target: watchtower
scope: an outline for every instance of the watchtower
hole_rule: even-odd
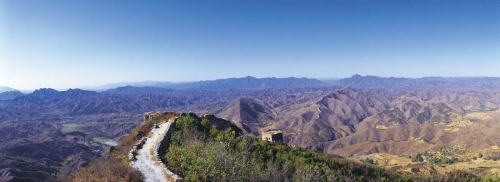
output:
[[[262,140],[268,141],[271,142],[283,142],[283,134],[281,130],[268,130],[262,133]]]

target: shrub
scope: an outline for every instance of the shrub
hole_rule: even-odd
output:
[[[373,164],[374,164],[374,163],[373,159],[367,158],[365,158],[364,162],[366,163]]]
[[[494,174],[486,177],[481,181],[484,182],[500,182],[500,177],[499,179],[498,173],[496,173]]]
[[[220,131],[203,118],[197,118],[186,115],[177,120],[176,128],[172,135],[169,147],[164,157],[168,167],[175,173],[183,177],[185,181],[306,181],[351,180],[379,181],[398,178],[398,174],[388,172],[376,166],[357,163],[344,159],[335,158],[298,147],[290,147],[283,144],[272,144],[255,137],[245,136],[237,137],[234,130],[230,129]],[[367,163],[374,164],[373,159],[366,158]]]
[[[130,181],[128,182],[137,181],[144,181],[142,174],[140,172],[133,169],[127,164],[124,164],[120,159],[112,158],[105,160],[99,159],[95,161],[88,167],[78,172],[72,177],[71,181],[77,182],[100,181]]]
[[[98,159],[94,161],[87,167],[80,170],[71,176],[62,176],[57,180],[64,181],[69,181],[82,182],[93,181],[97,182],[104,181],[121,181],[125,182],[140,181],[144,181],[143,176],[140,172],[129,166],[128,155],[133,147],[138,141],[137,135],[142,132],[146,137],[154,126],[154,125],[180,115],[180,113],[170,112],[160,113],[158,118],[145,121],[135,128],[125,137],[120,141],[118,146],[110,148],[110,151],[106,159]],[[137,151],[133,151],[135,156]]]

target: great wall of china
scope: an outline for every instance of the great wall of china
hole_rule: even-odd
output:
[[[130,165],[139,171],[143,174],[146,182],[183,181],[182,178],[170,171],[162,160],[162,156],[164,156],[168,147],[171,135],[175,127],[170,127],[176,124],[177,117],[165,121],[161,121],[160,124],[154,126],[148,135],[147,133],[132,149],[129,154]],[[163,115],[165,112],[151,112],[144,115],[144,122],[155,120],[161,120]]]

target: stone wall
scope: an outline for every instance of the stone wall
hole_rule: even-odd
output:
[[[129,162],[131,166],[133,166],[136,160],[134,153],[134,151],[139,150],[139,148],[142,148],[142,146],[147,139],[147,138],[144,137],[140,140],[139,140],[137,144],[135,144],[129,153]]]
[[[174,113],[172,112],[164,111],[166,112],[152,111],[154,112],[149,112],[144,114],[144,122],[150,122],[154,121],[161,122],[167,122],[167,118],[164,117],[165,115],[169,113]]]
[[[165,175],[168,181],[183,181],[183,179],[179,176],[170,171],[165,164],[165,161],[163,161],[163,156],[165,155],[168,148],[171,135],[175,128],[175,124],[178,118],[178,116],[172,120],[166,132],[161,137],[160,135],[159,143],[156,144],[154,152],[157,161],[156,162],[166,171]],[[145,114],[144,119],[144,123],[152,120],[164,120],[163,114],[168,112],[150,112]],[[134,145],[132,149],[129,153],[129,161],[131,166],[133,166],[136,159],[134,155],[134,151],[142,147],[147,138],[142,138],[138,143]],[[153,126],[151,133],[155,128]],[[165,120],[164,122],[169,122]]]
[[[163,167],[166,172],[166,177],[167,177],[169,181],[182,181],[182,178],[171,171],[169,170],[165,164],[165,161],[163,161],[163,157],[166,153],[166,151],[168,148],[171,135],[175,128],[175,124],[177,120],[177,118],[175,118],[172,122],[167,130],[167,131],[162,137],[159,142],[156,146],[154,153],[156,156],[157,162]]]

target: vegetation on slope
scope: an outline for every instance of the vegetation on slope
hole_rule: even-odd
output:
[[[162,113],[157,117],[146,120],[137,127],[131,131],[131,133],[121,140],[118,146],[111,148],[109,153],[105,159],[104,158],[98,159],[90,164],[87,168],[85,168],[70,176],[63,176],[59,177],[60,181],[87,182],[92,181],[98,182],[105,181],[120,181],[124,182],[129,181],[129,182],[136,181],[144,181],[143,176],[140,172],[132,168],[129,164],[129,153],[134,145],[144,136],[147,136],[155,124],[167,121],[179,115],[179,113],[167,112],[166,113]]]
[[[442,165],[447,164],[451,164],[455,163],[459,161],[460,160],[454,156],[458,154],[462,154],[466,153],[458,148],[446,149],[448,148],[441,148],[438,152],[430,151],[426,151],[422,154],[418,153],[413,159],[412,157],[412,162],[427,162],[433,164],[437,164]]]
[[[280,143],[272,144],[254,137],[246,136],[236,137],[237,133],[231,129],[220,131],[205,118],[199,119],[191,115],[187,115],[178,119],[171,140],[169,148],[165,156],[168,168],[180,175],[187,181],[362,181],[399,180],[404,181],[412,179],[411,176],[388,172],[374,165],[356,163],[349,160],[305,150],[299,147],[290,147]]]
[[[500,181],[497,175],[488,176],[482,179],[463,171],[457,170],[444,175],[434,174],[428,176],[409,173],[398,173],[391,170],[386,170],[375,165],[377,161],[359,163],[352,160],[306,150],[299,147],[292,147],[279,143],[274,144],[249,136],[239,136],[238,132],[231,128],[221,131],[206,118],[199,118],[191,114],[187,114],[178,119],[170,141],[170,145],[164,158],[169,168],[175,173],[183,177],[185,181]]]
[[[310,151],[297,147],[290,147],[283,144],[273,144],[248,136],[240,136],[236,129],[219,130],[206,118],[198,118],[190,113],[179,118],[175,126],[175,130],[171,138],[170,146],[165,156],[169,168],[177,174],[181,175],[185,181],[482,181],[499,181],[498,176],[494,175],[483,179],[457,170],[444,176],[416,176],[409,173],[399,173],[388,171],[374,165],[360,163],[330,155]],[[147,135],[154,125],[179,115],[179,113],[164,113],[161,117],[145,121],[122,140],[117,147],[112,148],[106,159],[100,159],[93,162],[86,168],[68,177],[60,177],[59,181],[144,181],[141,173],[131,168],[128,162],[128,153],[141,136]]]

